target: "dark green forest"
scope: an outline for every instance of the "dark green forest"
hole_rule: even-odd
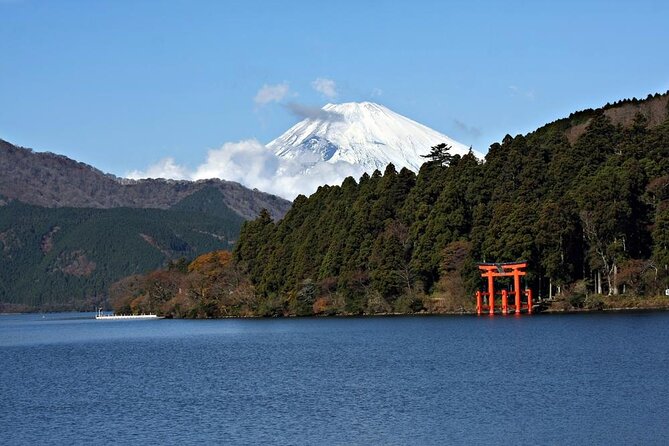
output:
[[[224,204],[219,190],[213,187],[204,189],[185,198],[168,210],[127,208],[102,209],[82,208],[46,208],[13,201],[0,206],[0,302],[44,309],[74,308],[92,310],[95,305],[106,299],[109,287],[113,282],[123,277],[146,272],[167,265],[172,259],[193,258],[199,254],[219,249],[231,249],[238,236],[243,219]]]
[[[596,110],[586,110],[549,124],[529,134],[507,137],[491,146],[484,162],[471,155],[452,156],[444,145],[436,146],[417,175],[405,168],[398,172],[393,165],[357,180],[349,177],[339,186],[323,186],[310,197],[298,196],[290,212],[280,222],[273,222],[268,213],[244,224],[233,257],[239,269],[250,279],[268,314],[353,314],[386,312],[453,311],[472,309],[471,293],[481,285],[475,263],[527,260],[530,265],[526,283],[541,297],[567,298],[571,307],[602,305],[603,296],[658,296],[669,284],[669,127],[667,94],[617,102]]]

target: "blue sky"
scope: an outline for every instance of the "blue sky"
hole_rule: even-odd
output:
[[[373,100],[484,152],[507,133],[525,133],[578,109],[601,106],[609,101],[668,90],[669,1],[512,1],[506,2],[462,1],[238,1],[74,1],[0,0],[0,138],[37,150],[61,153],[120,176],[168,157],[191,169],[202,163],[209,149],[252,138],[266,144],[299,120],[286,106],[289,101],[319,107],[328,102]]]

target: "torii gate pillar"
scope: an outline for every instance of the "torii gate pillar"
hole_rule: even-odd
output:
[[[495,295],[494,286],[494,279],[492,275],[488,276],[488,294],[489,308],[489,312],[491,315],[494,314],[494,299]]]

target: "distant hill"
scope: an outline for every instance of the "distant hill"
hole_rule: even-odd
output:
[[[246,188],[237,183],[217,179],[203,180],[195,182],[160,179],[132,180],[119,178],[102,172],[89,165],[81,163],[61,155],[45,152],[35,152],[29,149],[18,147],[0,139],[0,196],[43,207],[77,207],[106,209],[120,207],[167,209],[188,196],[206,187],[214,187],[221,191],[221,196],[224,204],[244,219],[255,218],[263,208],[267,209],[274,218],[280,219],[291,206],[291,202],[276,196]]]
[[[4,302],[42,307],[85,308],[105,297],[109,284],[120,278],[164,266],[170,261],[184,257],[190,259],[204,252],[233,247],[243,220],[240,216],[226,208],[210,210],[201,206],[197,201],[214,199],[221,193],[217,188],[209,187],[190,195],[170,209],[147,209],[125,208],[102,209],[86,208],[44,208],[14,201],[0,208],[0,302]]]
[[[191,259],[204,252],[233,248],[243,221],[256,217],[265,208],[277,219],[281,218],[292,205],[289,201],[230,182],[216,179],[194,182],[158,179],[134,181],[117,178],[63,156],[47,153],[37,153],[0,140],[0,311],[3,304],[24,305],[34,308],[91,309],[93,304],[105,300],[109,284],[120,278],[164,266],[181,258]]]

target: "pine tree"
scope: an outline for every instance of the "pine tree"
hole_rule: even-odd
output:
[[[441,166],[448,166],[452,160],[453,156],[449,151],[452,147],[444,143],[439,144],[431,147],[430,153],[426,155],[420,155],[424,158],[428,159],[427,163],[435,164]]]

